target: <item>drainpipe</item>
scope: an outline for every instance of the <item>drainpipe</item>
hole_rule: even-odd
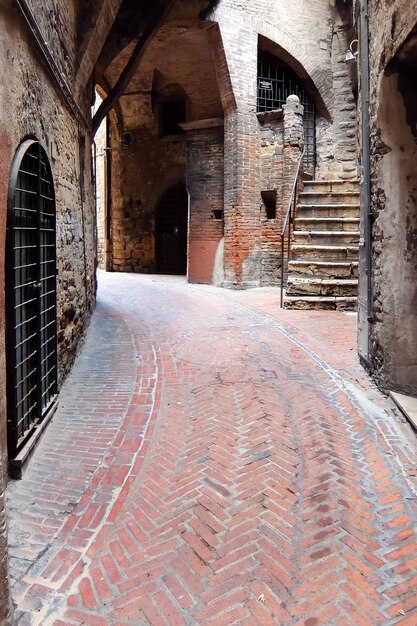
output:
[[[369,50],[369,35],[368,0],[360,0],[359,32],[360,70],[361,116],[361,136],[362,156],[361,160],[362,172],[361,199],[361,206],[363,225],[363,242],[365,249],[365,257],[366,303],[366,319],[363,319],[364,326],[362,331],[366,334],[361,345],[366,346],[366,354],[359,354],[365,365],[369,369],[370,345],[370,324],[373,320],[372,309],[372,224],[371,201],[370,160],[370,135],[369,131],[370,119]]]

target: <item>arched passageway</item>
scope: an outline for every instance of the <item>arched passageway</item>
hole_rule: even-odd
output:
[[[187,272],[187,249],[188,227],[188,194],[185,185],[181,184],[171,188],[165,192],[160,201],[158,206],[156,218],[156,253],[157,269],[159,273],[178,275],[185,275]]]

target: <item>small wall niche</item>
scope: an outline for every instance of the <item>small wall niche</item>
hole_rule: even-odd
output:
[[[159,104],[159,128],[161,136],[178,135],[183,134],[184,131],[179,124],[186,121],[186,103],[185,99],[168,101],[161,100]]]
[[[222,221],[224,218],[224,211],[221,209],[214,209],[212,212],[212,218],[213,220]]]
[[[261,191],[262,198],[265,212],[265,218],[268,220],[272,220],[276,218],[276,190],[267,190],[265,191]]]

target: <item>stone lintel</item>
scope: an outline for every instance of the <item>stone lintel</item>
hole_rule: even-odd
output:
[[[283,119],[283,109],[278,109],[274,110],[255,113],[258,119],[261,124],[269,123],[274,121],[278,121],[282,119]]]
[[[207,119],[198,120],[187,122],[181,123],[178,125],[186,131],[200,130],[202,129],[219,127],[224,125],[224,118],[209,118]]]

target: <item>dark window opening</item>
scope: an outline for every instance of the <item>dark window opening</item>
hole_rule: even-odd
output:
[[[297,95],[304,108],[304,132],[306,152],[304,163],[305,173],[314,174],[316,160],[315,129],[315,109],[313,101],[305,89],[302,82],[290,67],[272,54],[259,51],[258,58],[257,112],[263,112],[281,109],[289,95]]]
[[[161,136],[182,134],[185,131],[178,125],[181,123],[186,121],[186,104],[184,99],[180,100],[172,101],[161,101],[159,104],[159,127]]]
[[[271,220],[276,218],[276,190],[271,190],[269,191],[262,191],[261,193],[265,210],[265,215],[266,219]]]
[[[212,213],[213,219],[216,220],[223,220],[224,216],[224,211],[220,209],[214,209]]]
[[[11,172],[9,195],[7,248],[5,271],[6,275],[7,374],[8,444],[9,460],[15,457],[31,436],[36,436],[37,426],[46,416],[55,402],[57,391],[56,289],[56,233],[54,185],[47,155],[39,143],[28,139],[18,149]]]

